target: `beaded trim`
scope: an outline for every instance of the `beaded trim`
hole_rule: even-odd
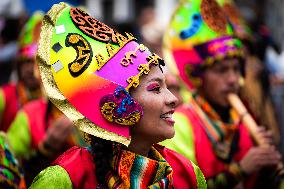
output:
[[[157,54],[153,53],[153,54],[148,56],[147,59],[148,62],[145,64],[140,64],[138,68],[139,72],[140,71],[137,75],[129,77],[127,80],[127,81],[129,84],[126,88],[125,87],[126,91],[130,91],[128,90],[132,87],[137,88],[139,85],[140,84],[139,79],[143,74],[148,75],[150,71],[150,67],[152,64],[157,65],[161,64],[164,65],[163,61]]]

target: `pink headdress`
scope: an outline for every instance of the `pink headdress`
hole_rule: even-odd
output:
[[[77,8],[74,8],[64,3],[54,5],[44,18],[38,52],[38,59],[41,76],[48,96],[54,104],[70,118],[82,130],[90,134],[101,138],[118,142],[127,145],[130,143],[130,139],[129,126],[134,125],[138,122],[143,114],[143,110],[139,103],[134,100],[129,94],[129,90],[138,86],[141,75],[149,73],[151,65],[158,65],[164,62],[155,54],[151,53],[145,46],[137,43],[135,38],[130,34],[121,34]]]

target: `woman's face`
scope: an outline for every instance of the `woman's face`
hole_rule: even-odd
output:
[[[138,88],[131,92],[131,96],[141,104],[143,108],[144,114],[139,123],[132,128],[131,133],[132,139],[140,139],[148,142],[153,144],[173,137],[175,133],[174,128],[174,121],[172,117],[177,103],[177,99],[168,89],[165,82],[165,77],[161,70],[160,70],[159,66],[153,66],[150,71],[148,75],[142,77]]]

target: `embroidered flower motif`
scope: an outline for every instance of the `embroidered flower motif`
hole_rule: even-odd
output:
[[[143,109],[141,105],[130,96],[130,95],[123,87],[119,86],[114,92],[114,94],[109,94],[104,96],[100,101],[100,108],[102,115],[103,113],[104,118],[111,122],[113,122],[122,125],[133,125],[139,122],[139,121],[143,114]]]

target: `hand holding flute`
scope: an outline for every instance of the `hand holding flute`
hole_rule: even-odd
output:
[[[271,135],[263,128],[259,127],[252,117],[248,112],[246,108],[236,94],[228,94],[228,100],[231,105],[237,112],[241,117],[243,122],[252,136],[260,147],[251,148],[246,155],[240,163],[243,168],[248,170],[243,170],[249,174],[263,167],[277,164],[278,175],[283,176],[284,174],[284,167],[282,161],[281,163],[281,158],[280,153],[276,151],[274,146],[271,143],[269,135]]]

